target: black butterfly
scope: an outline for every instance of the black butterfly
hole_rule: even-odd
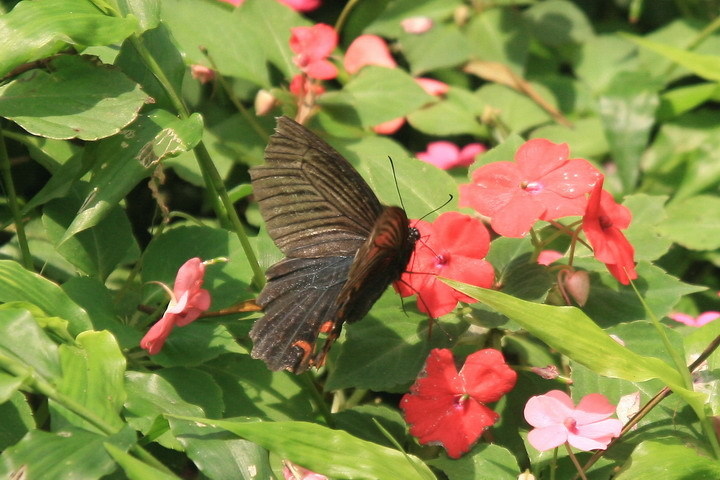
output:
[[[361,320],[390,284],[399,278],[406,266],[419,236],[417,229],[410,227],[405,211],[398,207],[383,206],[363,179],[337,151],[305,127],[286,117],[281,117],[265,151],[266,165],[250,168],[254,194],[270,235],[286,257],[266,271],[268,282],[256,301],[266,314],[255,322],[250,334],[254,344],[251,356],[263,360],[272,371],[286,369],[299,374],[312,366],[321,366],[329,349],[340,333],[343,323]],[[320,333],[326,333],[327,337],[321,350],[316,345]]]

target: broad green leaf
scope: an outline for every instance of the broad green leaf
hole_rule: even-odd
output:
[[[80,479],[98,479],[110,474],[117,468],[111,457],[107,453],[104,447],[105,443],[112,443],[122,450],[127,450],[135,440],[135,436],[131,429],[126,429],[111,437],[104,436],[78,429],[67,429],[59,433],[51,433],[39,430],[30,431],[20,442],[4,451],[0,457],[0,478],[11,478],[10,474],[24,466],[27,479],[57,480]]]
[[[16,392],[24,385],[25,378],[23,377],[12,375],[2,372],[0,372],[0,405],[6,402],[13,397]]]
[[[430,320],[426,315],[407,308],[405,312],[401,309],[401,299],[395,293],[388,290],[363,320],[346,326],[346,340],[343,344],[335,367],[325,385],[325,390],[334,390],[351,387],[398,392],[405,391],[408,385],[414,380],[424,364],[429,351],[433,348],[446,348],[452,346],[458,335],[467,329],[466,323],[449,315],[441,318],[432,330],[432,335],[428,330]]]
[[[358,123],[364,127],[371,127],[396,118],[404,116],[426,104],[433,102],[435,98],[428,94],[406,73],[399,69],[393,69],[373,66],[369,66],[364,68],[348,82],[342,90],[327,92],[318,98],[318,102],[331,113],[337,117],[357,119]]]
[[[575,73],[581,80],[587,84],[594,93],[599,93],[606,89],[612,80],[621,72],[635,71],[640,70],[636,53],[638,48],[626,39],[614,34],[604,34],[592,38],[578,46],[579,51],[574,66]]]
[[[531,8],[524,12],[525,17],[530,25],[533,36],[540,42],[555,48],[564,47],[571,43],[580,44],[590,39],[594,36],[593,28],[581,8],[573,3],[560,0],[550,0],[534,4]]]
[[[708,358],[704,364],[694,371],[695,384],[695,388],[708,394],[708,403],[713,415],[720,414],[720,371],[720,351],[715,350]],[[720,334],[720,322],[714,321],[699,328],[687,327],[684,328],[691,331],[685,338],[685,350],[688,363],[693,361],[708,348],[712,346],[714,341]]]
[[[225,410],[221,389],[210,374],[199,369],[182,367],[172,367],[160,369],[156,373],[171,385],[177,393],[184,401],[198,406],[202,408],[208,418],[221,418]]]
[[[447,475],[449,480],[515,480],[519,478],[520,469],[514,456],[509,450],[498,445],[484,444],[477,446],[470,452],[459,459],[451,459],[443,457],[429,461],[430,465],[441,470]]]
[[[685,445],[680,445],[669,439],[663,441],[644,441],[636,448],[625,466],[617,476],[617,480],[656,480],[660,478],[664,480],[707,479],[720,478],[720,466],[716,459],[701,455],[693,448]]]
[[[43,187],[26,203],[21,211],[23,215],[27,215],[36,208],[54,199],[65,197],[78,180],[88,171],[91,166],[86,164],[83,155],[79,154],[73,156],[66,162],[56,167],[53,172],[53,175]]]
[[[185,0],[163,0],[161,19],[169,26],[174,38],[180,46],[188,63],[211,66],[208,57],[212,60],[220,74],[245,79],[260,87],[270,88],[274,86],[270,71],[273,66],[280,71],[285,79],[289,79],[297,69],[292,60],[293,54],[289,47],[290,28],[310,24],[306,19],[293,10],[277,2],[268,2],[264,0],[249,0],[243,3],[242,8],[234,8],[220,2],[189,2]],[[201,46],[207,49],[207,56],[200,50]]]
[[[566,143],[569,145],[572,158],[596,158],[601,157],[607,154],[609,147],[606,139],[603,125],[599,117],[593,116],[591,117],[574,120],[571,127],[554,124],[542,126],[534,130],[529,134],[529,138],[544,138],[557,143]]]
[[[658,231],[665,235],[674,242],[678,243],[691,250],[712,250],[720,248],[720,204],[720,198],[712,195],[699,195],[670,203],[666,209],[667,217],[663,222],[658,225]]]
[[[611,154],[618,170],[625,192],[632,192],[639,175],[639,162],[641,154],[646,148],[655,119],[655,113],[660,103],[658,94],[661,84],[653,80],[646,72],[620,72],[610,83],[607,88],[598,99],[599,113],[604,123]]]
[[[139,181],[152,173],[152,167],[164,158],[192,148],[200,140],[202,133],[202,119],[199,114],[194,114],[187,119],[180,119],[164,111],[155,111],[142,117],[118,134],[97,143],[93,153],[96,159],[95,173],[89,185],[90,193],[84,200],[82,209],[76,213],[76,217],[66,231],[60,243],[81,231],[96,225],[136,186]]]
[[[393,442],[386,436],[386,432],[397,442],[402,444],[406,437],[406,424],[399,410],[382,404],[365,404],[346,409],[333,414],[335,426],[359,438],[378,444],[393,447]],[[384,431],[375,424],[379,423]]]
[[[113,336],[107,331],[98,332],[90,331],[79,334],[74,345],[60,345],[60,358],[63,375],[57,385],[59,391],[94,413],[108,425],[120,430],[124,424],[119,415],[125,400],[124,377],[126,361]],[[51,409],[54,428],[61,429],[69,424],[90,431],[98,430],[92,424],[63,407],[62,402],[51,402]]]
[[[400,35],[402,31],[401,22],[402,20],[413,17],[428,17],[438,23],[447,18],[451,17],[455,9],[462,4],[459,0],[427,0],[420,2],[413,0],[396,0],[389,3],[387,7],[382,11],[377,11],[377,17],[366,28],[363,33],[371,33],[392,38]]]
[[[633,217],[630,226],[625,232],[626,237],[635,248],[635,260],[642,260],[653,261],[668,252],[673,240],[662,234],[660,226],[667,217],[664,206],[668,196],[651,196],[644,194],[636,194],[625,198],[623,205],[631,209]]]
[[[497,310],[521,325],[529,332],[557,351],[586,366],[600,375],[621,378],[636,382],[659,378],[684,398],[698,411],[703,411],[704,395],[686,390],[683,386],[681,375],[666,363],[656,358],[639,355],[620,345],[601,329],[579,309],[572,307],[559,307],[523,301],[496,291],[481,289],[452,281],[446,280],[449,285]]]
[[[153,439],[167,448],[182,450],[182,447],[169,431],[157,431],[156,418],[165,414],[186,415],[205,415],[201,407],[184,401],[171,384],[155,373],[145,373],[134,371],[129,371],[125,373],[126,382],[125,387],[127,394],[124,416],[130,426],[144,434],[160,435]]]
[[[485,10],[481,13],[473,16],[466,28],[467,41],[472,50],[473,57],[480,60],[498,62],[507,65],[516,73],[522,76],[524,72],[531,38],[528,34],[528,27],[527,20],[517,10],[509,8],[494,8]]]
[[[170,418],[171,431],[185,448],[188,456],[205,476],[214,480],[236,479],[253,480],[261,478],[271,478],[271,470],[267,451],[261,447],[249,441],[241,439],[226,430]]]
[[[481,124],[480,119],[485,105],[476,95],[462,88],[451,87],[443,99],[409,114],[407,118],[409,124],[420,131],[429,135],[441,136],[467,134],[487,136],[487,128]]]
[[[69,330],[71,334],[76,335],[83,331],[92,329],[92,324],[86,312],[69,298],[60,287],[41,276],[28,271],[15,261],[7,260],[0,260],[0,301],[6,302],[11,301],[26,301],[36,305],[43,309],[48,315],[57,316],[69,321]]]
[[[57,245],[57,250],[70,262],[77,267],[84,273],[104,281],[121,261],[127,258],[128,253],[134,249],[136,256],[139,250],[132,232],[132,227],[124,210],[117,205],[111,208],[105,218],[92,228],[81,232],[59,245],[61,238],[75,217],[75,213],[82,207],[81,189],[77,189],[75,194],[61,199],[54,200],[47,204],[43,210],[43,222],[49,238]]]
[[[520,134],[526,130],[551,121],[551,116],[531,99],[524,95],[508,87],[497,84],[487,84],[478,89],[475,94],[480,101],[487,107],[491,108],[497,112],[497,116],[501,122],[505,125],[514,133]]]
[[[713,82],[709,82],[696,85],[684,86],[672,89],[662,93],[660,98],[661,103],[657,112],[658,120],[669,120],[695,108],[712,99],[720,92],[720,84]]]
[[[3,420],[0,424],[0,450],[4,450],[20,441],[29,431],[36,428],[36,423],[26,395],[18,391],[7,401],[0,404],[0,416]]]
[[[117,340],[122,349],[129,349],[138,346],[142,335],[139,331],[125,323],[121,320],[118,312],[116,312],[112,293],[100,280],[82,276],[72,278],[61,286],[63,291],[76,303],[86,310],[92,321],[94,330],[109,330]]]
[[[68,44],[82,46],[118,43],[133,33],[137,25],[136,19],[131,17],[122,18],[105,15],[88,0],[45,0],[41,3],[27,0],[18,3],[11,12],[0,17],[0,77],[19,65],[48,57],[66,48]]]
[[[57,139],[70,139],[95,140],[113,135],[133,121],[148,99],[147,95],[120,70],[106,65],[98,65],[83,57],[71,56],[60,56],[50,61],[49,72],[37,69],[23,74],[13,81],[0,87],[0,115],[16,122],[29,132],[39,136]]]
[[[227,353],[247,353],[246,349],[237,344],[233,336],[224,325],[200,321],[196,321],[184,327],[176,327],[168,338],[161,352],[153,356],[153,360],[156,364],[166,367],[182,366],[189,367],[197,366]]]
[[[249,355],[224,355],[203,364],[200,368],[211,375],[222,391],[225,408],[224,416],[246,416],[271,419],[276,421],[293,420],[311,420],[315,418],[314,406],[303,385],[295,375],[288,372],[273,372],[268,369],[264,362],[252,359]]]
[[[717,55],[701,54],[664,44],[645,39],[641,37],[630,35],[625,35],[625,37],[642,47],[653,51],[667,58],[689,70],[703,79],[716,82],[720,81],[720,59]]]
[[[356,438],[345,432],[306,422],[271,422],[215,420],[187,417],[177,417],[182,419],[225,429],[237,435],[260,445],[282,458],[286,458],[313,471],[334,478],[347,478],[357,480],[397,480],[430,479],[435,478],[426,465],[413,455],[406,455],[398,451]]]
[[[411,34],[405,34],[401,36],[400,41],[406,58],[410,66],[410,73],[415,76],[437,69],[454,67],[470,59],[470,49],[458,26],[454,24],[446,25],[440,24],[421,35]]]
[[[0,311],[0,351],[4,356],[8,356],[13,360],[21,362],[28,371],[33,370],[47,381],[55,381],[61,374],[57,345],[50,340],[35,321],[30,313],[25,310],[9,309]]]
[[[140,32],[156,28],[160,21],[160,0],[117,0],[116,4],[123,16],[133,15],[137,19]]]
[[[181,478],[172,474],[161,471],[141,461],[110,443],[105,443],[104,446],[106,450],[117,464],[122,468],[128,479],[133,480],[178,480]]]

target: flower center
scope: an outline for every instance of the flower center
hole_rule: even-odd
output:
[[[577,434],[578,432],[577,427],[577,423],[575,419],[569,417],[565,419],[563,423],[564,425],[570,433]]]
[[[436,268],[441,268],[447,264],[448,264],[450,259],[448,258],[450,257],[445,254],[437,254],[436,256],[436,260],[435,264]]]
[[[603,230],[605,230],[612,227],[613,226],[613,222],[611,218],[609,216],[605,215],[600,215],[598,219],[600,225]]]
[[[543,190],[543,186],[540,182],[530,181],[523,181],[521,184],[521,189],[522,189],[529,193],[538,193],[542,191]]]
[[[459,394],[454,396],[453,401],[453,406],[454,408],[459,410],[464,409],[470,396],[469,394],[465,393],[463,394]]]

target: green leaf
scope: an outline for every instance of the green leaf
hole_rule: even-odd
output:
[[[480,119],[485,105],[476,95],[462,88],[452,87],[442,100],[410,113],[407,118],[410,125],[428,135],[442,136],[468,134],[475,135],[487,135],[487,128],[481,124]]]
[[[273,478],[267,451],[261,447],[249,441],[241,439],[226,430],[170,418],[170,424],[172,432],[183,445],[189,457],[203,474],[209,478],[216,480],[234,479],[253,480],[263,478]]]
[[[398,410],[382,404],[365,404],[346,409],[333,414],[335,426],[359,438],[390,447],[394,444],[376,424],[380,425],[395,441],[402,444],[406,437],[406,423]]]
[[[531,37],[528,33],[528,27],[527,20],[517,10],[509,8],[494,8],[485,10],[481,13],[473,16],[466,28],[467,41],[472,50],[473,57],[482,60],[502,63],[508,66],[519,75],[523,75],[528,54]]]
[[[98,332],[90,331],[79,334],[74,345],[60,345],[60,358],[63,375],[57,385],[60,392],[71,398],[103,420],[109,425],[119,429],[125,424],[119,415],[126,397],[124,386],[125,359],[113,336],[107,331]],[[68,425],[72,425],[91,431],[98,431],[92,424],[63,407],[61,402],[51,402],[51,409],[54,429],[60,429]]]
[[[18,443],[4,451],[0,457],[0,478],[11,478],[10,474],[24,466],[26,470],[26,478],[31,479],[56,480],[79,479],[99,479],[111,473],[116,469],[116,465],[105,450],[104,443],[109,442],[126,451],[134,441],[134,432],[127,428],[118,434],[111,437],[104,436],[78,429],[67,429],[60,433],[51,433],[39,430],[33,430]]]
[[[140,32],[156,28],[160,22],[160,0],[117,0],[116,2],[121,14],[124,16],[132,15],[137,19]]]
[[[139,249],[134,239],[131,225],[124,210],[117,205],[111,208],[105,218],[92,228],[81,232],[59,245],[61,238],[75,218],[75,214],[82,206],[79,192],[77,188],[78,194],[52,201],[46,205],[43,211],[43,222],[49,238],[57,245],[57,250],[71,263],[80,269],[83,273],[105,280],[132,249],[137,253]]]
[[[131,427],[145,434],[160,435],[153,439],[167,448],[182,450],[182,447],[169,431],[155,432],[156,427],[156,418],[164,414],[203,416],[204,412],[201,407],[184,401],[175,390],[172,385],[157,374],[128,371],[126,375],[126,386],[127,397],[124,416]]]
[[[609,147],[605,136],[604,127],[599,117],[593,116],[591,117],[574,120],[571,127],[555,124],[542,126],[534,130],[530,133],[529,138],[544,138],[557,143],[567,143],[570,148],[572,158],[593,158],[602,157],[608,153]]]
[[[26,379],[23,377],[12,375],[2,372],[0,372],[0,405],[6,402],[13,397],[18,390],[22,387]]]
[[[414,0],[396,0],[391,2],[384,10],[376,12],[377,16],[367,27],[363,33],[370,33],[393,38],[399,36],[402,32],[401,21],[408,18],[415,17],[428,17],[438,22],[452,16],[454,10],[461,5],[461,1],[457,0],[425,0],[421,2]]]
[[[461,33],[459,28],[456,24],[444,25],[440,24],[420,35],[414,34],[403,34],[400,39],[404,54],[410,66],[410,72],[414,77],[430,71],[442,68],[451,68],[470,60],[470,48],[465,37]]]
[[[639,164],[640,156],[647,146],[651,128],[655,122],[655,113],[660,103],[658,93],[662,85],[653,79],[646,72],[620,72],[610,83],[608,87],[598,99],[600,115],[604,123],[611,154],[618,167],[618,171],[625,191],[629,192],[633,190],[639,175]]]
[[[500,121],[509,128],[511,132],[520,134],[526,130],[551,121],[551,116],[531,99],[524,95],[508,87],[497,84],[486,84],[476,91],[476,95],[485,106],[498,111],[497,115]]]
[[[83,331],[92,329],[92,324],[86,312],[68,297],[59,286],[36,274],[29,272],[16,262],[9,260],[0,260],[0,301],[6,302],[11,301],[27,301],[43,309],[48,315],[60,317],[70,322],[69,330],[72,335],[76,335]]]
[[[717,460],[698,454],[696,450],[687,446],[675,444],[671,439],[664,442],[654,441],[644,441],[634,450],[632,455],[622,470],[617,476],[617,480],[656,480],[660,477],[664,480],[707,479],[720,478],[720,467]]]
[[[202,364],[221,355],[229,353],[248,353],[244,348],[238,345],[230,331],[223,325],[195,321],[187,326],[175,328],[163,347],[162,351],[152,357],[154,362],[165,367],[181,366],[194,367]]]
[[[701,54],[645,39],[641,37],[624,34],[625,38],[643,47],[659,54],[686,68],[703,79],[716,82],[720,81],[720,59],[717,55]]]
[[[96,160],[95,173],[89,185],[89,195],[84,199],[82,207],[60,241],[62,243],[77,233],[96,225],[136,186],[139,181],[152,173],[155,163],[170,155],[192,148],[202,136],[202,119],[199,114],[194,114],[187,119],[180,119],[164,111],[155,111],[142,117],[120,133],[95,144],[93,153]]]
[[[326,382],[325,389],[332,390],[353,387],[382,391],[402,392],[414,380],[424,364],[429,351],[433,348],[446,348],[453,345],[458,335],[466,330],[467,324],[450,315],[442,318],[432,331],[432,336],[428,330],[430,319],[424,314],[406,308],[405,314],[401,308],[401,299],[389,289],[362,321],[345,326],[347,335],[337,360],[337,365]]]
[[[157,374],[170,384],[178,395],[185,401],[192,404],[200,406],[204,411],[206,416],[212,418],[221,418],[225,409],[221,389],[210,374],[198,369],[182,367],[172,367],[158,370]]]
[[[271,75],[271,67],[277,68],[285,79],[289,79],[297,69],[292,60],[293,54],[289,48],[290,28],[311,24],[306,19],[293,10],[277,2],[268,2],[264,0],[248,0],[239,8],[234,9],[220,2],[204,2],[200,4],[183,0],[163,0],[162,5],[162,20],[169,26],[173,36],[183,51],[187,63],[212,66],[199,47],[203,46],[220,74],[241,78],[268,89],[274,86]]]
[[[712,250],[720,248],[720,216],[716,214],[720,211],[720,198],[712,195],[699,195],[670,203],[666,209],[667,217],[663,222],[658,225],[658,231],[665,235],[673,241],[691,250]]]
[[[408,74],[401,70],[373,66],[369,66],[364,68],[347,83],[343,89],[339,91],[327,92],[318,98],[318,103],[337,117],[350,118],[364,127],[369,127],[404,116],[426,104],[434,101],[434,97],[426,93]]]
[[[27,310],[9,309],[0,311],[0,352],[23,363],[27,367],[35,371],[46,380],[52,381],[60,377],[60,366],[57,345],[50,340],[40,328]]]
[[[525,12],[525,16],[529,21],[533,36],[540,42],[552,47],[565,47],[569,44],[580,44],[594,37],[593,28],[582,10],[577,5],[561,0],[550,0],[535,4]]]
[[[398,451],[356,438],[345,432],[306,422],[247,422],[185,417],[178,418],[225,429],[237,435],[260,445],[279,456],[318,473],[337,478],[384,480],[397,480],[430,479],[434,477],[426,465],[417,458]]]
[[[70,139],[95,140],[116,134],[135,119],[148,98],[138,85],[129,79],[118,69],[105,65],[98,65],[85,58],[74,56],[61,56],[52,60],[49,65],[50,72],[37,69],[23,74],[13,81],[0,87],[0,115],[14,121],[29,132],[40,136],[57,139]]]
[[[0,17],[0,77],[22,64],[48,57],[66,48],[68,44],[81,46],[100,45],[119,43],[135,31],[137,24],[136,19],[131,17],[121,18],[104,15],[92,2],[85,0],[45,0],[41,3],[29,1],[20,1],[11,12]]]
[[[121,449],[109,443],[105,443],[104,446],[106,450],[119,466],[122,468],[128,479],[133,480],[179,480],[179,477],[157,469],[139,460],[125,452]]]
[[[447,475],[449,480],[515,480],[519,478],[520,469],[514,456],[509,450],[498,445],[485,444],[477,446],[470,452],[459,459],[451,459],[444,457],[427,462],[432,466],[441,470]]]
[[[643,260],[652,261],[667,253],[673,241],[663,234],[659,227],[667,217],[664,206],[668,196],[651,196],[644,194],[637,194],[625,198],[623,204],[631,210],[633,217],[630,227],[625,232],[626,237],[635,248],[635,260]]]
[[[3,420],[0,424],[0,450],[4,450],[17,443],[31,430],[36,428],[35,421],[32,410],[25,395],[21,392],[17,392],[7,401],[0,404],[0,416]]]

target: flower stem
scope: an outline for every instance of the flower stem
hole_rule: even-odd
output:
[[[572,450],[568,442],[565,442],[565,446],[568,452],[568,454],[576,468],[578,472],[578,473],[582,480],[587,480],[587,478],[582,468]]]
[[[16,234],[21,255],[22,265],[28,270],[33,271],[33,262],[28,243],[27,238],[19,208],[13,180],[10,162],[5,143],[2,127],[0,124],[0,174],[2,177],[5,190],[7,194],[8,203],[15,226]]]

